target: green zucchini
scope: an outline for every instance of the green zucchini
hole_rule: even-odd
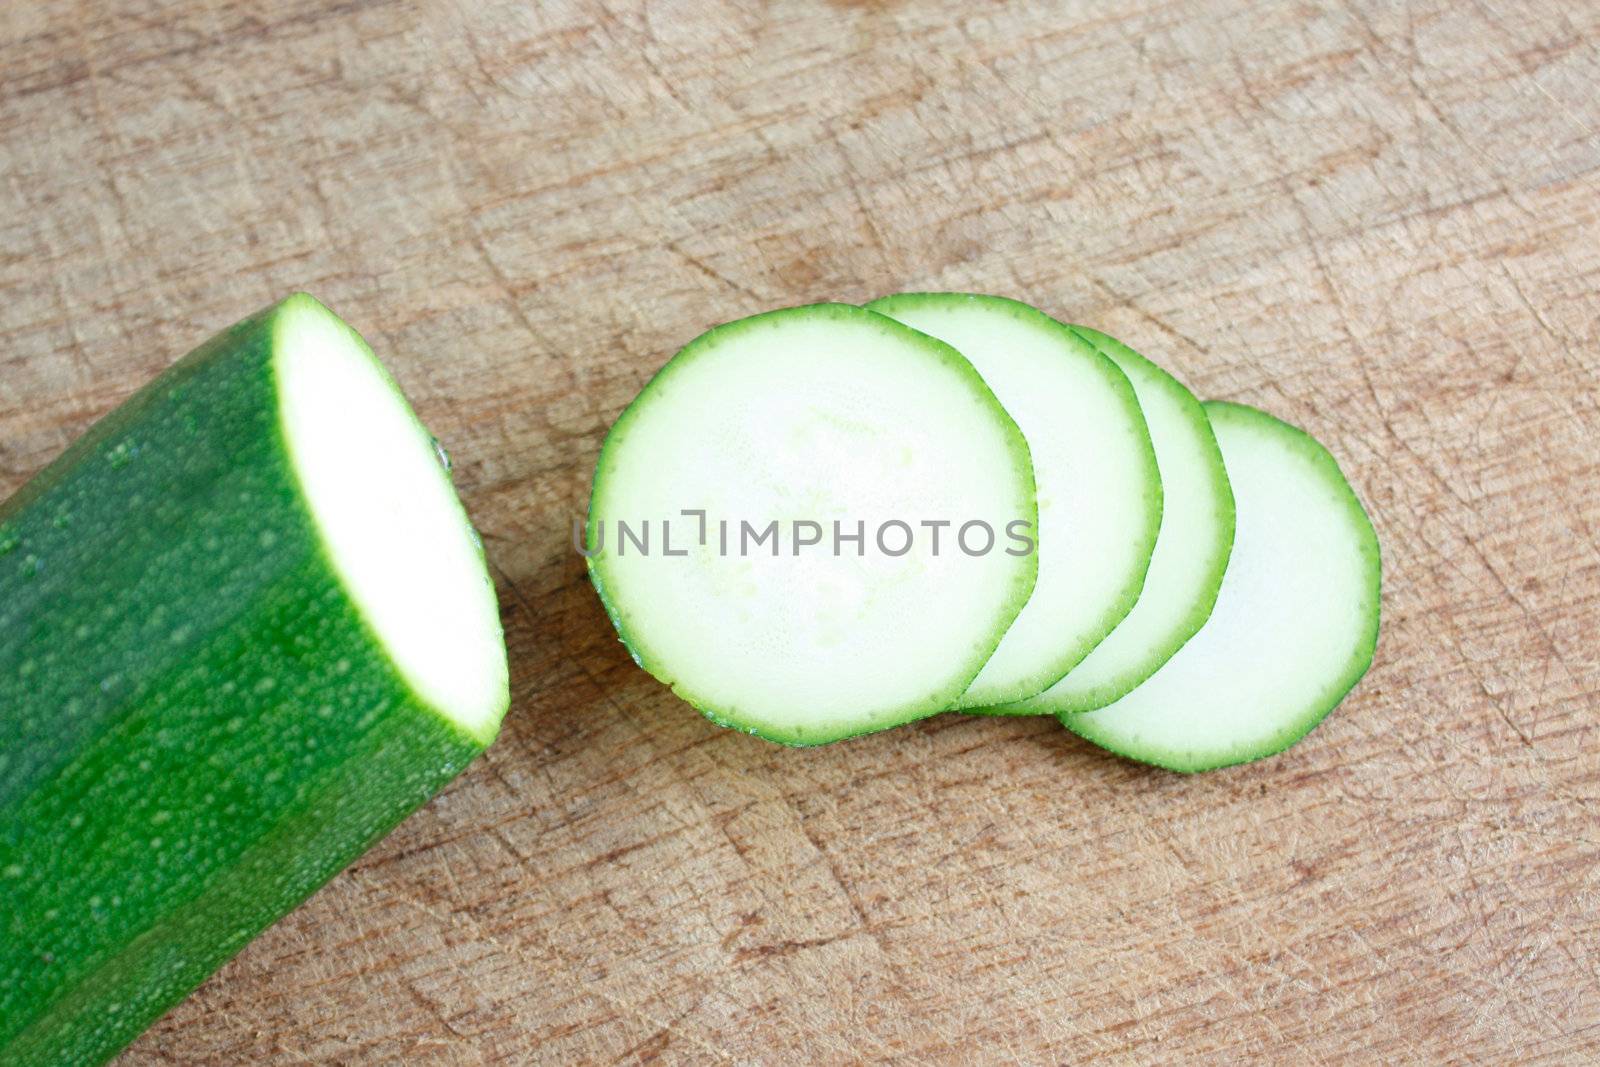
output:
[[[1087,327],[1073,326],[1071,330],[1119,365],[1132,384],[1148,424],[1160,470],[1163,504],[1160,528],[1145,583],[1135,607],[1121,623],[1060,681],[1039,695],[1017,706],[1020,711],[1059,713],[1089,711],[1119,700],[1148,678],[1198,631],[1210,614],[1222,582],[1234,537],[1235,507],[1219,446],[1201,402],[1172,376],[1116,339]]]
[[[1204,405],[1223,458],[1236,503],[1236,538],[1212,611],[1198,631],[1150,677],[1120,699],[1097,710],[1059,715],[1065,727],[1111,752],[1171,770],[1193,773],[1261,759],[1287,749],[1316,727],[1363,676],[1372,662],[1379,630],[1381,599],[1381,557],[1373,525],[1332,455],[1310,435],[1255,408],[1211,400]]]
[[[587,542],[591,578],[620,637],[640,665],[715,722],[790,745],[820,745],[948,710],[982,667],[1029,597],[1038,571],[1032,539],[1038,517],[1029,451],[1019,429],[970,363],[949,346],[880,314],[848,305],[822,304],[770,312],[717,327],[685,346],[647,385],[611,428],[599,456],[591,499]],[[643,542],[630,546],[622,530],[643,531]],[[770,530],[770,551],[751,531]]]
[[[266,927],[328,880],[452,778],[493,739],[508,701],[504,643],[484,558],[427,433],[358,335],[312,298],[298,294],[213,338],[107,417],[0,508],[0,1062],[10,1066],[96,1062],[111,1056]]]
[[[1029,600],[955,708],[988,714],[1040,714],[1054,709],[1026,703],[1074,669],[1132,611],[1140,597],[1163,518],[1162,476],[1138,397],[1127,376],[1113,360],[1067,326],[1026,304],[995,296],[958,293],[904,293],[873,301],[867,307],[950,344],[970,360],[1020,427],[1034,463],[1039,515],[1038,579]]]

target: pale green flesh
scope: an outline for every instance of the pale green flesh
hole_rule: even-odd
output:
[[[1194,772],[1245,762],[1281,751],[1309,732],[1349,691],[1369,667],[1378,634],[1381,570],[1377,540],[1370,522],[1331,455],[1308,435],[1259,411],[1240,405],[1210,402],[1205,405],[1228,469],[1237,511],[1234,546],[1214,608],[1204,626],[1148,680],[1119,701],[1096,711],[1060,716],[1068,729],[1116,753],[1177,771]]]
[[[1115,702],[1148,678],[1200,628],[1210,613],[1223,577],[1234,535],[1234,502],[1216,439],[1202,404],[1174,377],[1112,337],[1085,327],[1071,327],[1126,372],[1138,398],[1151,434],[1162,481],[1163,505],[1160,531],[1140,598],[1130,614],[1065,677],[1041,694],[1009,709],[1037,713],[1085,712]]]
[[[1161,522],[1162,490],[1154,451],[1133,387],[1115,363],[1070,329],[1027,305],[996,297],[954,293],[914,293],[886,297],[867,306],[952,345],[971,361],[1021,427],[1033,458],[1040,514],[1038,581],[1026,606],[955,707],[1004,714],[1028,714],[1049,711],[1008,703],[1036,695],[1074,668],[1135,607]]]
[[[324,541],[330,562],[395,665],[422,701],[485,745],[494,738],[507,703],[508,671],[496,597],[479,545],[429,435],[411,411],[391,378],[358,334],[311,297],[299,293],[285,302],[277,317],[274,368],[280,394],[279,423],[307,505]]]
[[[953,349],[872,312],[844,305],[819,305],[769,313],[720,327],[691,343],[658,374],[614,425],[601,452],[590,510],[590,547],[602,525],[608,538],[600,555],[590,560],[591,575],[621,637],[640,664],[717,722],[789,744],[820,744],[945,710],[970,683],[1026,600],[1035,580],[1036,556],[995,550],[977,557],[950,550],[950,529],[937,556],[923,530],[905,556],[887,556],[873,544],[875,530],[887,521],[983,520],[1001,534],[1010,521],[1036,522],[1032,471],[1023,436],[971,366]],[[617,551],[616,521],[637,525],[652,520],[656,552]],[[740,554],[740,523],[760,528],[777,519],[783,541],[775,558],[765,546]],[[820,523],[825,543],[793,553],[793,521]],[[835,520],[847,534],[863,523],[868,544],[832,552]],[[687,557],[662,555],[659,520],[672,518],[672,547]],[[700,544],[697,518],[679,518],[684,509],[704,509],[709,536]],[[718,524],[730,521],[730,552],[723,554]]]

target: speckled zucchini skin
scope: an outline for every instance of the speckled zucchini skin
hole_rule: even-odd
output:
[[[209,341],[116,410],[0,508],[0,1064],[84,1064],[109,1058],[264,929],[332,877],[459,772],[484,746],[414,697],[342,588],[301,497],[281,433],[271,350],[277,304]]]

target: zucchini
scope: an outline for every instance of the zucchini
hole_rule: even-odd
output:
[[[1027,600],[1036,576],[1034,482],[1027,446],[1018,428],[968,361],[944,343],[857,306],[828,304],[774,311],[718,327],[688,344],[651,380],[611,428],[598,458],[587,532],[590,576],[622,640],[640,664],[712,720],[782,743],[813,746],[945,711],[969,685]]]
[[[1032,454],[1039,499],[1039,577],[1032,596],[996,650],[954,707],[994,714],[1039,714],[1046,710],[1012,702],[1035,696],[1073,669],[1133,609],[1144,583],[1161,522],[1162,483],[1146,422],[1131,384],[1118,365],[1062,323],[1023,303],[999,297],[957,293],[908,293],[883,298],[867,306],[952,345],[971,361],[1020,426]]]
[[[1068,729],[1113,752],[1172,770],[1196,772],[1259,759],[1284,750],[1311,731],[1364,675],[1372,660],[1379,628],[1381,571],[1379,547],[1371,522],[1331,454],[1309,435],[1252,407],[1213,401],[1204,405],[1223,455],[1236,503],[1235,542],[1212,613],[1200,630],[1143,684],[1121,699],[1099,710],[1059,716]]]
[[[1019,705],[1020,710],[1055,713],[1088,711],[1114,702],[1148,678],[1202,626],[1212,611],[1231,550],[1235,521],[1234,502],[1216,438],[1201,402],[1172,376],[1116,339],[1087,327],[1073,326],[1072,330],[1118,364],[1133,385],[1151,432],[1163,488],[1161,526],[1143,589],[1131,613],[1067,675],[1043,693]]]
[[[494,594],[478,544],[427,433],[358,335],[308,295],[298,294],[218,335],[131,397],[0,508],[0,1064],[94,1063],[112,1055],[255,936],[334,875],[451,779],[493,739],[508,702],[506,660]]]

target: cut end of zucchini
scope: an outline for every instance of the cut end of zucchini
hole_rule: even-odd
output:
[[[298,293],[279,306],[274,321],[274,366],[278,385],[280,423],[293,467],[333,568],[400,675],[423,702],[482,744],[493,740],[508,703],[508,673],[496,599],[480,545],[457,498],[434,441],[415,416],[401,392],[360,336],[312,297]]]

